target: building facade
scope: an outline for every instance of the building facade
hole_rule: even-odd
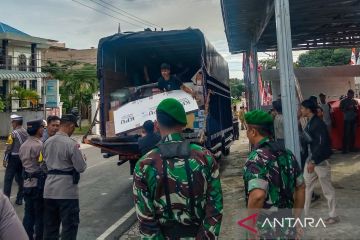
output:
[[[44,103],[42,102],[43,84],[44,79],[49,75],[41,72],[42,65],[41,52],[49,47],[47,39],[40,38],[31,36],[4,23],[0,22],[0,95],[1,99],[5,104],[5,111],[15,111],[32,108],[39,108]]]

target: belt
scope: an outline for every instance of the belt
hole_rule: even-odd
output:
[[[48,175],[67,175],[72,176],[73,180],[73,184],[78,184],[80,179],[80,173],[79,173],[74,169],[70,171],[66,171],[54,169],[48,171]]]
[[[53,169],[54,170],[50,170],[46,173],[49,175],[68,175],[72,176],[73,174],[73,170],[69,171],[65,171],[61,170]]]
[[[45,175],[45,173],[41,172],[35,172],[31,173],[24,171],[23,174],[24,179],[39,178],[44,177]]]

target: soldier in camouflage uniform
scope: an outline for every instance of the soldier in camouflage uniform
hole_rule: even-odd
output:
[[[183,139],[181,135],[182,130],[186,124],[186,116],[183,106],[176,99],[165,99],[158,106],[156,112],[162,139],[156,148],[144,155],[137,163],[135,169],[133,189],[135,205],[140,225],[140,234],[142,239],[215,239],[219,235],[222,217],[223,204],[218,165],[209,151],[195,144],[191,144]]]
[[[287,228],[286,227],[273,229],[266,225],[262,227],[265,218],[269,218],[300,217],[302,207],[303,209],[305,198],[305,189],[304,180],[297,162],[293,154],[288,150],[286,150],[270,138],[272,134],[273,119],[268,113],[258,110],[246,113],[245,118],[248,127],[247,132],[247,136],[250,142],[253,146],[253,150],[249,155],[244,167],[244,175],[243,175],[245,187],[247,208],[250,214],[258,213],[257,229],[259,237],[265,239],[276,239],[291,238],[295,237],[296,233],[295,229]],[[295,209],[294,216],[290,213]],[[298,234],[302,231],[299,227]]]

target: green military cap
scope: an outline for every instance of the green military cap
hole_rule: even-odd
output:
[[[186,125],[187,123],[186,115],[185,110],[182,104],[177,100],[173,98],[168,98],[161,101],[156,110],[157,113],[164,113],[169,116],[177,122],[183,125]]]
[[[252,110],[254,111],[247,112],[245,115],[245,120],[247,124],[251,125],[268,126],[272,124],[273,123],[273,119],[271,115],[268,113],[262,110]]]

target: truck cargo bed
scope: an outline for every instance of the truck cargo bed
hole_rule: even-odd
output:
[[[107,152],[113,153],[121,156],[128,157],[128,159],[137,159],[141,157],[141,155],[140,151],[138,147],[138,136],[134,135],[136,136],[124,136],[120,137],[102,138],[93,138],[89,140],[86,141],[86,143],[100,148],[104,151]]]

